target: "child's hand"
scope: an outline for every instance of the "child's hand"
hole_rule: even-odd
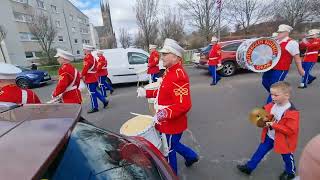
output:
[[[272,127],[272,126],[274,122],[266,122],[266,126],[271,127]]]

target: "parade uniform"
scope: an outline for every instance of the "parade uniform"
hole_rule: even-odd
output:
[[[69,63],[65,63],[59,68],[58,72],[59,76],[59,80],[57,85],[54,91],[52,96],[54,97],[61,96],[62,102],[63,103],[72,103],[81,104],[82,100],[81,95],[81,93],[79,89],[80,81],[80,74],[75,67],[74,67]]]
[[[299,48],[299,44],[295,41],[288,37],[283,38],[279,43],[281,48],[281,54],[280,59],[276,66],[270,70],[264,73],[263,74],[262,79],[262,83],[265,89],[270,93],[270,89],[271,85],[279,81],[283,81],[288,73],[293,57],[294,56],[299,54],[300,53]],[[280,25],[278,29],[283,29],[290,32],[293,29],[289,26],[285,25],[284,26]],[[269,95],[267,100],[267,104],[271,102],[272,101],[271,96],[272,95]]]
[[[106,89],[110,90],[111,94],[113,91],[113,89],[109,83],[107,83],[107,77],[108,73],[107,68],[107,62],[106,58],[102,55],[98,57],[97,64],[97,73],[99,80],[99,84],[101,91],[102,96],[107,97]]]
[[[304,88],[307,87],[307,84],[310,84],[317,78],[313,76],[310,73],[313,67],[314,66],[318,59],[318,55],[320,48],[320,39],[318,38],[312,38],[314,39],[310,39],[307,41],[303,41],[299,44],[301,49],[305,49],[306,50],[305,55],[303,59],[302,65],[304,70],[305,70],[305,76],[302,77],[302,79],[300,87]]]
[[[175,172],[177,173],[177,165],[176,152],[183,156],[186,161],[186,166],[191,166],[194,162],[198,161],[198,155],[192,150],[188,147],[180,143],[183,131],[187,130],[187,114],[191,107],[191,102],[190,89],[189,78],[183,67],[181,62],[180,62],[168,68],[167,68],[164,74],[163,79],[158,90],[146,90],[146,98],[157,98],[158,110],[156,114],[156,117],[159,122],[155,127],[160,133],[164,133],[167,139],[169,150],[168,159],[169,163]],[[176,54],[181,55],[182,57],[182,53],[177,53],[176,47],[179,51],[179,47],[183,50],[175,41],[170,39],[166,39],[163,49],[159,52],[165,53],[176,52]]]
[[[256,168],[258,164],[268,152],[272,149],[277,153],[282,155],[285,165],[285,172],[288,174],[295,174],[296,169],[293,154],[296,149],[298,140],[299,124],[299,111],[295,109],[295,107],[290,103],[288,103],[288,109],[284,111],[272,126],[271,128],[267,127],[263,128],[261,136],[261,143],[256,151],[252,157],[247,163],[246,165],[249,170],[252,171]],[[270,114],[272,114],[273,109],[275,105],[274,103],[270,103],[266,105],[265,104],[264,109]],[[274,131],[273,135],[271,135],[270,131]]]
[[[158,77],[159,69],[159,58],[160,58],[159,54],[155,49],[153,52],[152,51],[148,60],[148,67],[147,74],[150,74],[151,76],[151,78],[152,82],[156,82]],[[156,48],[156,46],[152,45],[149,46],[152,48]]]
[[[217,68],[218,64],[221,64],[221,48],[219,44],[217,43],[213,45],[209,54],[209,58],[208,63],[209,67],[209,71],[212,77],[212,81],[211,85],[216,85],[221,78],[217,72]]]
[[[8,85],[1,88],[0,91],[0,102],[9,102],[19,104],[40,104],[41,102],[38,96],[32,91],[28,89],[22,89],[16,85],[12,84],[13,85]]]
[[[87,85],[88,90],[90,93],[91,103],[92,109],[94,112],[98,111],[98,103],[97,99],[98,99],[103,102],[105,108],[108,104],[108,101],[97,91],[98,83],[98,78],[96,72],[96,68],[97,64],[94,58],[91,53],[86,55],[83,61],[84,63],[83,69],[81,74],[84,80],[84,81]]]

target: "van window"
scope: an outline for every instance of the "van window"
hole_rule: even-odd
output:
[[[128,58],[129,64],[144,64],[148,62],[148,56],[145,55],[145,54],[134,52],[129,52],[128,54]]]

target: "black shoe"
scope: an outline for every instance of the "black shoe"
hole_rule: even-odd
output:
[[[215,86],[217,84],[215,83],[211,83],[210,86]]]
[[[197,156],[196,158],[190,161],[185,161],[185,165],[186,167],[190,167],[195,163],[199,161],[199,159]]]
[[[114,91],[115,90],[110,90],[110,94],[112,95]]]
[[[88,114],[98,112],[98,109],[92,109],[87,112]]]
[[[106,101],[106,104],[105,102],[103,107],[106,108],[108,106],[109,102],[110,101]]]
[[[237,165],[238,170],[245,174],[250,175],[252,171],[253,170],[251,170],[245,165]]]
[[[295,175],[293,174],[289,174],[284,171],[279,177],[279,180],[291,180],[295,178]]]
[[[307,84],[311,84],[316,78],[315,76],[314,78],[309,80]]]

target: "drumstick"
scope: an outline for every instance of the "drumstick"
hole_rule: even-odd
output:
[[[138,116],[143,116],[147,118],[151,118],[152,120],[153,117],[149,115],[145,115],[136,113],[130,112],[130,114]]]

